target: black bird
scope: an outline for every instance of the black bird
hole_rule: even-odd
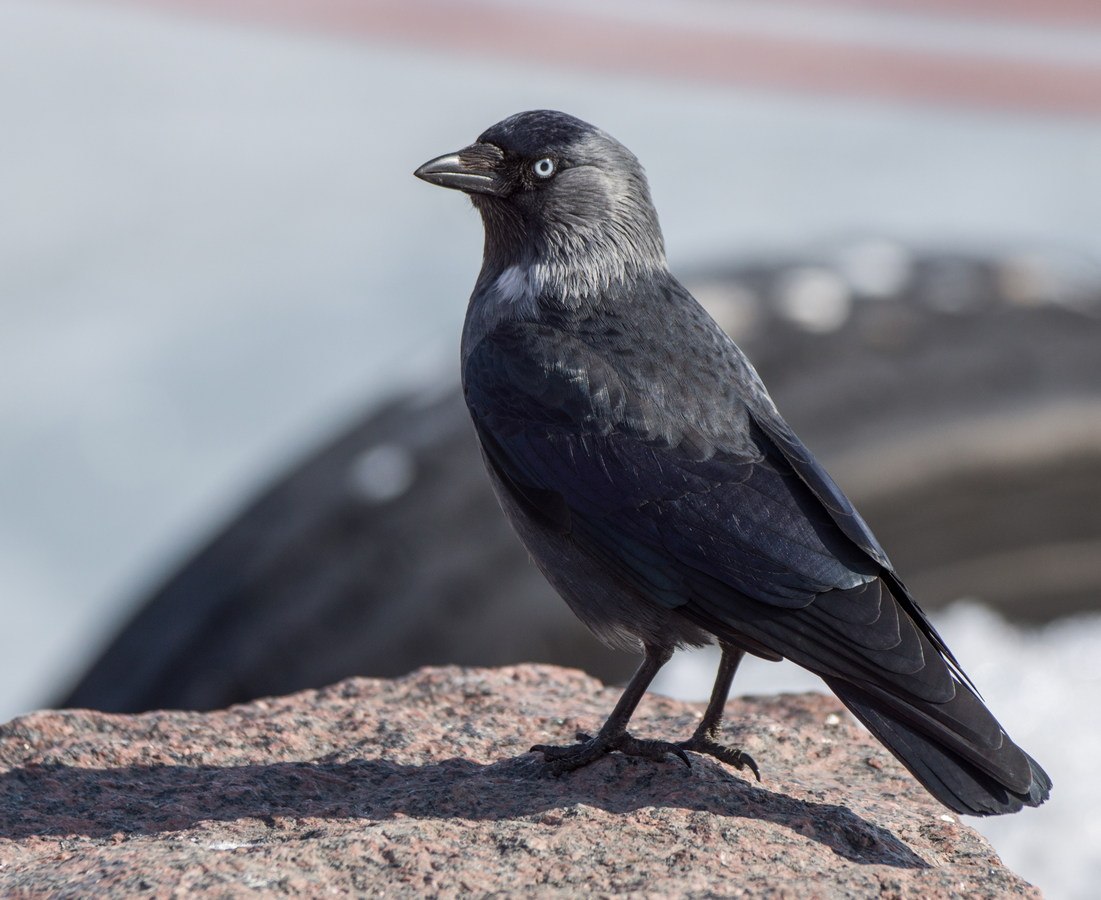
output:
[[[414,173],[427,182],[467,192],[485,223],[484,261],[468,307],[461,347],[462,383],[489,474],[504,511],[543,573],[585,624],[609,645],[643,651],[645,658],[600,732],[569,747],[537,746],[556,773],[584,766],[612,750],[656,759],[692,749],[760,774],[751,757],[717,742],[722,713],[736,668],[746,652],[771,660],[786,658],[815,673],[936,798],[956,812],[979,815],[1008,813],[1046,801],[1052,782],[1040,766],[1008,737],[904,584],[858,512],[781,417],[749,360],[667,269],[661,232],[642,168],[633,154],[603,131],[559,111],[529,111],[504,119],[466,148],[425,163]],[[639,739],[626,732],[628,720],[654,676],[677,647],[704,645],[714,639],[723,653],[708,709],[693,737],[679,743]]]

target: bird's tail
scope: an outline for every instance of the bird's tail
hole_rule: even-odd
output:
[[[1025,806],[1038,806],[1048,798],[1052,782],[1039,764],[1013,742],[975,693],[962,683],[956,681],[956,695],[950,702],[933,704],[894,695],[868,684],[859,684],[833,677],[823,678],[845,705],[941,803],[959,813],[982,816],[1013,813]]]

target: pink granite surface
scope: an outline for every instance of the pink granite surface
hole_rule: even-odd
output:
[[[597,729],[619,693],[576,671],[533,665],[496,669],[427,668],[397,680],[360,679],[212,713],[162,712],[124,717],[81,711],[35,713],[0,726],[0,896],[86,895],[357,896],[571,895],[845,897],[861,896],[964,897],[1040,896],[1000,863],[987,841],[935,803],[831,698],[813,694],[731,700],[728,731],[762,766],[761,785],[708,758],[694,756],[692,767],[612,756],[560,779],[547,775],[530,744],[570,741],[576,729]],[[689,735],[703,708],[648,695],[633,727],[638,735],[677,738]]]

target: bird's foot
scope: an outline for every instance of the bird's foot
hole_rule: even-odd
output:
[[[639,739],[624,731],[617,735],[607,736],[599,734],[594,737],[584,733],[576,734],[579,743],[567,746],[537,745],[532,747],[530,752],[538,752],[543,754],[549,770],[557,776],[592,763],[607,753],[617,751],[626,755],[661,761],[668,755],[674,755],[690,767],[690,760],[681,745],[663,741]]]
[[[747,768],[752,771],[757,781],[761,781],[760,771],[757,764],[751,756],[738,748],[727,747],[721,744],[710,735],[697,732],[691,738],[676,745],[680,749],[699,753],[711,756],[740,770]]]

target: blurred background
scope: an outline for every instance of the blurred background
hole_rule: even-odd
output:
[[[481,227],[469,204],[414,180],[411,170],[521,108],[558,107],[602,126],[636,152],[647,167],[674,269],[756,361],[786,416],[853,498],[1010,733],[1048,768],[1057,787],[1044,808],[980,823],[1008,864],[1053,897],[1092,897],[1101,876],[1101,700],[1101,9],[1085,0],[805,0],[376,2],[347,0],[0,1],[0,721],[44,705],[208,708],[357,675],[396,675],[422,664],[555,661],[622,681],[636,661],[599,648],[530,568],[489,494],[457,390],[457,336],[480,259]],[[704,653],[677,655],[657,689],[704,700],[716,660]],[[821,687],[791,666],[747,661],[734,687],[740,694]]]

